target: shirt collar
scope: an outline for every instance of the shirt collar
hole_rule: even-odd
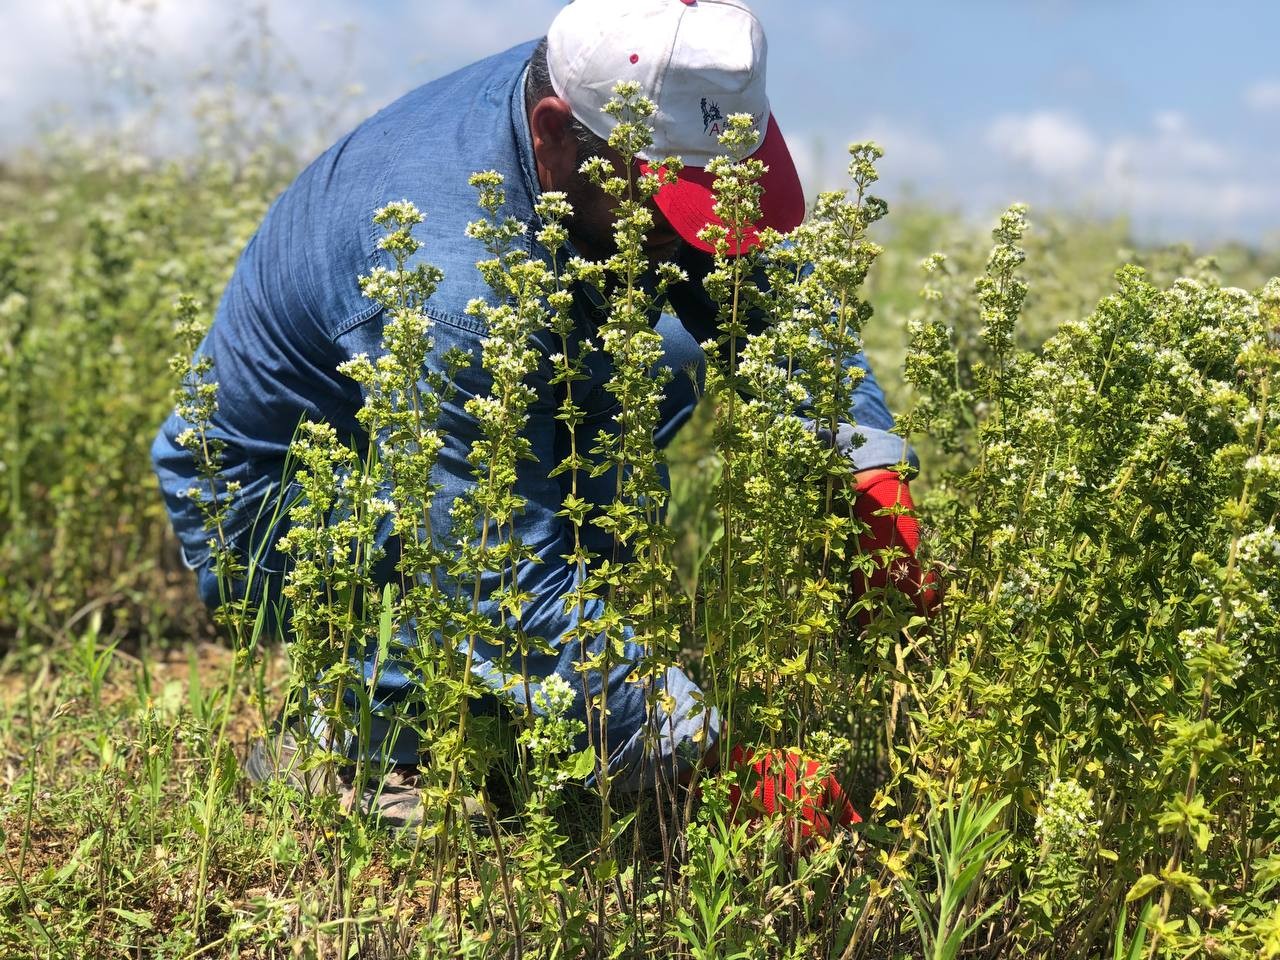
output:
[[[541,194],[531,136],[525,97],[528,69],[527,63],[512,93],[512,113],[517,149],[521,171],[524,176],[532,205]]]

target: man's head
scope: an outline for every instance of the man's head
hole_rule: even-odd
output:
[[[583,159],[604,155],[620,169],[622,160],[605,142],[615,121],[601,110],[619,80],[634,80],[657,107],[653,122],[654,143],[638,165],[642,171],[669,155],[681,156],[686,165],[677,182],[663,187],[653,202],[656,226],[647,238],[651,259],[669,259],[682,241],[704,250],[710,249],[696,234],[708,223],[719,223],[712,213],[711,178],[704,166],[722,150],[718,138],[730,113],[750,113],[765,132],[750,155],[766,162],[762,225],[788,231],[800,222],[804,209],[803,196],[793,163],[770,112],[765,91],[766,44],[760,24],[741,0],[576,0],[561,11],[532,59],[525,93],[541,188],[565,190],[576,211],[571,226],[576,244],[590,257],[612,252],[613,201],[577,171]],[[754,244],[754,233],[744,240],[744,249]]]
[[[568,224],[576,246],[583,255],[600,260],[616,251],[613,229],[616,201],[579,171],[581,164],[592,157],[605,157],[621,172],[625,161],[607,142],[575,117],[568,102],[557,95],[550,81],[547,59],[547,42],[545,38],[535,49],[530,62],[525,91],[526,105],[540,184],[543,190],[559,190],[565,192],[574,212]],[[646,237],[646,250],[652,262],[672,259],[681,240],[651,200],[650,208],[654,215],[655,227]]]

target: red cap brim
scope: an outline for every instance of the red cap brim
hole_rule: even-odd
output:
[[[764,163],[768,169],[759,182],[763,190],[761,201],[761,220],[755,225],[747,228],[739,245],[732,236],[729,241],[731,256],[746,252],[758,243],[758,229],[770,227],[786,234],[802,222],[805,211],[803,190],[793,161],[775,119],[771,114],[763,142],[750,157]],[[712,188],[715,177],[704,168],[686,166],[678,173],[676,183],[664,185],[654,198],[658,208],[685,242],[704,252],[714,252],[713,246],[698,238],[697,234],[708,225],[724,225],[712,211],[714,200]],[[641,171],[647,173],[652,168],[648,162],[641,162]]]

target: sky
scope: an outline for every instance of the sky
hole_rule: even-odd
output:
[[[1280,1],[1220,0],[1212,5],[1188,0],[918,0],[908,3],[813,0],[753,0],[769,40],[768,84],[771,104],[809,191],[841,186],[846,144],[874,138],[885,148],[880,188],[890,201],[911,196],[988,220],[1013,200],[1090,216],[1126,216],[1142,239],[1210,244],[1232,239],[1280,246]],[[544,32],[561,0],[0,0],[0,157],[31,142],[37,131],[59,127],[119,126],[149,115],[149,135],[161,150],[190,146],[190,96],[220,89],[229,78],[253,89],[281,92],[291,135],[335,137],[343,128],[416,85]]]

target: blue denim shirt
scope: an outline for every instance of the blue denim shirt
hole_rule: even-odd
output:
[[[383,315],[360,291],[357,277],[393,262],[376,244],[382,230],[370,222],[374,210],[393,200],[411,199],[427,216],[414,234],[424,245],[418,256],[444,270],[444,280],[425,308],[434,323],[433,366],[453,347],[470,351],[475,361],[457,376],[458,393],[444,405],[439,426],[446,440],[433,478],[442,486],[434,506],[434,530],[448,530],[451,504],[471,483],[467,452],[480,433],[462,406],[469,397],[486,393],[491,382],[479,363],[483,324],[464,312],[470,299],[494,299],[474,265],[487,254],[463,229],[479,215],[469,174],[494,169],[505,177],[508,213],[530,224],[524,240],[536,256],[534,203],[539,189],[523,94],[523,74],[534,45],[529,42],[420,87],[368,119],[315,160],[275,202],[239,260],[200,352],[212,358],[220,392],[213,434],[225,443],[223,480],[239,482],[242,490],[224,532],[242,550],[258,552],[260,569],[280,580],[285,560],[274,547],[285,523],[265,523],[281,493],[289,445],[301,419],[326,420],[361,447],[368,441],[354,416],[363,401],[359,386],[336,371],[339,364],[357,354],[380,355]],[[561,348],[549,335],[537,344],[545,360],[535,377],[527,432],[536,460],[521,463],[515,487],[526,503],[518,534],[542,561],[520,565],[519,586],[534,598],[522,615],[524,630],[551,642],[553,652],[532,656],[527,670],[533,682],[558,672],[579,692],[578,715],[584,717],[578,643],[557,643],[577,614],[565,612],[562,598],[574,585],[575,571],[564,559],[572,532],[558,516],[568,479],[547,474],[568,452],[567,428],[554,417],[560,404],[547,358]],[[611,765],[634,785],[652,777],[651,762],[690,753],[703,734],[714,741],[718,723],[701,708],[698,691],[678,669],[667,671],[666,688],[677,704],[674,717],[655,717],[639,685],[627,681],[641,650],[633,643],[607,679],[589,674],[593,694],[607,681]],[[702,371],[706,360],[698,344],[715,335],[715,306],[695,279],[672,290],[667,310],[655,322],[665,341],[664,363],[675,372],[664,395],[657,441],[667,443],[694,410],[697,388],[682,370]],[[219,600],[201,514],[182,493],[197,482],[193,459],[175,441],[187,424],[174,413],[152,445],[154,464],[187,564],[198,571],[206,603]],[[879,386],[869,371],[857,388],[850,427],[839,438],[860,469],[915,459],[896,435]],[[616,402],[604,387],[612,372],[607,358],[597,350],[586,357],[589,379],[574,386],[575,401],[587,412],[579,428],[579,450],[591,449],[598,430],[611,428]],[[371,650],[365,674],[375,681],[375,705],[401,701],[415,680],[396,664],[375,669]],[[616,483],[611,473],[592,478],[579,473],[579,492],[589,501],[607,507]],[[604,316],[600,306],[583,293],[574,305],[581,332],[588,337]],[[498,650],[478,649],[474,673],[496,687]],[[396,762],[416,762],[417,743],[405,733],[388,746]],[[606,556],[612,552],[606,534],[587,525],[588,547]],[[683,263],[693,277],[705,273],[709,260],[686,248]],[[381,575],[395,580],[396,545],[389,541]],[[486,601],[485,611],[497,618],[496,604]],[[487,598],[497,581],[481,584]]]

